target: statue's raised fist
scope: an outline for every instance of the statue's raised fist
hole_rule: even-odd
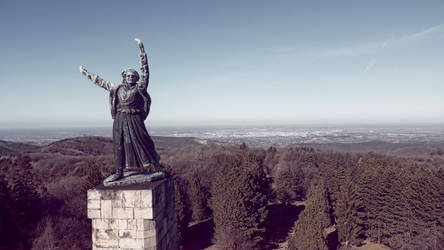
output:
[[[142,53],[146,52],[144,50],[144,46],[141,40],[137,38],[135,38],[136,43],[137,42],[140,49]]]
[[[83,66],[80,66],[79,68],[81,73],[85,75],[86,75],[87,71]]]

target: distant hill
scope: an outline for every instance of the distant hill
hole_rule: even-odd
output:
[[[371,152],[384,154],[391,151],[397,150],[404,147],[410,146],[413,144],[405,143],[395,143],[379,141],[369,141],[371,142],[353,143],[321,143],[299,144],[295,144],[295,146],[302,146],[315,148],[323,150],[331,150],[343,152],[353,152],[358,153]]]
[[[389,155],[401,157],[406,157],[410,158],[415,157],[434,156],[437,157],[441,156],[444,157],[444,144],[418,144],[414,145],[410,145],[391,151],[387,153]]]
[[[107,137],[89,136],[80,137],[64,139],[50,144],[47,146],[42,147],[42,150],[46,152],[50,152],[54,153],[59,152],[64,154],[77,155],[87,154],[90,155],[111,154],[113,153],[112,144],[112,139]],[[186,147],[184,146],[196,146],[200,145],[196,138],[192,137],[175,137],[153,136],[152,139],[154,140],[156,148]]]
[[[78,156],[83,155],[103,155],[112,154],[112,140],[111,138],[92,136],[88,136],[86,137],[80,137],[65,139],[52,143],[46,146],[41,147],[38,151],[42,153],[58,153],[64,155]]]
[[[15,154],[28,151],[34,150],[38,148],[40,147],[38,146],[37,146],[29,144],[16,142],[12,142],[3,140],[0,140],[0,156],[9,155]]]
[[[194,146],[198,146],[202,144],[206,144],[207,142],[208,141],[198,139],[194,137],[175,137],[155,136],[151,136],[154,141],[157,148],[169,148],[173,147],[175,148],[179,147]]]
[[[405,157],[409,157],[413,155],[427,155],[442,152],[444,152],[444,143],[424,143],[420,142],[404,143],[396,143],[380,141],[368,141],[370,142],[354,143],[321,143],[299,144],[295,144],[291,146],[299,146],[310,147],[323,150],[332,150],[342,152],[352,152],[359,153],[372,152],[382,154],[386,154],[394,156]]]
[[[25,153],[31,157],[35,172],[50,181],[70,176],[74,176],[78,177],[85,176],[89,169],[98,167],[100,168],[104,167],[109,169],[113,169],[113,148],[112,139],[107,137],[91,136],[78,137],[65,139],[51,143],[45,146],[36,146],[23,143],[17,143],[4,141],[0,141],[0,156],[13,155],[19,153]],[[153,139],[155,143],[157,151],[160,153],[165,150],[170,149],[178,149],[184,147],[201,145],[196,138],[190,137],[170,137],[154,136]]]
[[[32,152],[59,153],[65,155],[79,156],[82,155],[101,155],[112,154],[113,151],[112,146],[112,139],[107,137],[90,136],[69,138],[54,142],[44,146],[39,146],[27,143],[15,142],[0,140],[0,156],[11,155],[26,152]],[[207,142],[200,140],[194,137],[175,137],[153,136],[153,139],[157,148],[173,148],[189,146],[197,146]]]

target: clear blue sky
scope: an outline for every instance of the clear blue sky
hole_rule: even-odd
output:
[[[118,83],[122,82],[120,72],[127,67],[139,68],[138,48],[134,38],[138,37],[144,42],[149,57],[151,76],[148,90],[153,100],[147,123],[151,125],[259,124],[354,123],[387,123],[444,122],[444,1],[366,1],[362,0],[336,1],[88,1],[4,1],[0,1],[0,51],[1,59],[0,76],[1,106],[0,127],[66,126],[111,125],[107,92],[88,81],[77,69],[81,65],[105,79]]]

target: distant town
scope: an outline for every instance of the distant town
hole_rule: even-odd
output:
[[[323,126],[319,125],[307,126],[262,126],[250,127],[246,126],[206,127],[154,127],[148,129],[150,134],[154,136],[179,137],[194,137],[196,142],[203,144],[211,142],[216,143],[220,143],[239,144],[243,143],[255,147],[262,147],[277,146],[282,147],[296,145],[329,144],[365,143],[370,142],[399,143],[439,143],[444,142],[444,124],[440,125],[407,125],[403,126],[389,125],[373,125]],[[49,128],[27,129],[0,129],[0,140],[14,142],[26,143],[36,145],[46,145],[59,140],[68,138],[84,136],[96,136],[111,137],[111,127],[92,127],[90,128]]]

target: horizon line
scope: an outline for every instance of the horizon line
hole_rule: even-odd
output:
[[[337,127],[358,126],[362,126],[366,127],[371,126],[375,127],[376,126],[444,126],[444,122],[306,122],[292,123],[288,122],[278,123],[275,122],[271,123],[223,123],[217,124],[213,123],[177,124],[164,124],[158,125],[146,124],[147,128],[151,129],[164,128],[193,128],[206,127],[210,128],[225,127],[308,127],[312,126],[316,127],[329,126]],[[112,128],[112,124],[99,124],[95,125],[75,124],[51,125],[43,124],[45,125],[23,126],[4,126],[0,125],[0,130],[16,130],[39,129],[91,129]]]

